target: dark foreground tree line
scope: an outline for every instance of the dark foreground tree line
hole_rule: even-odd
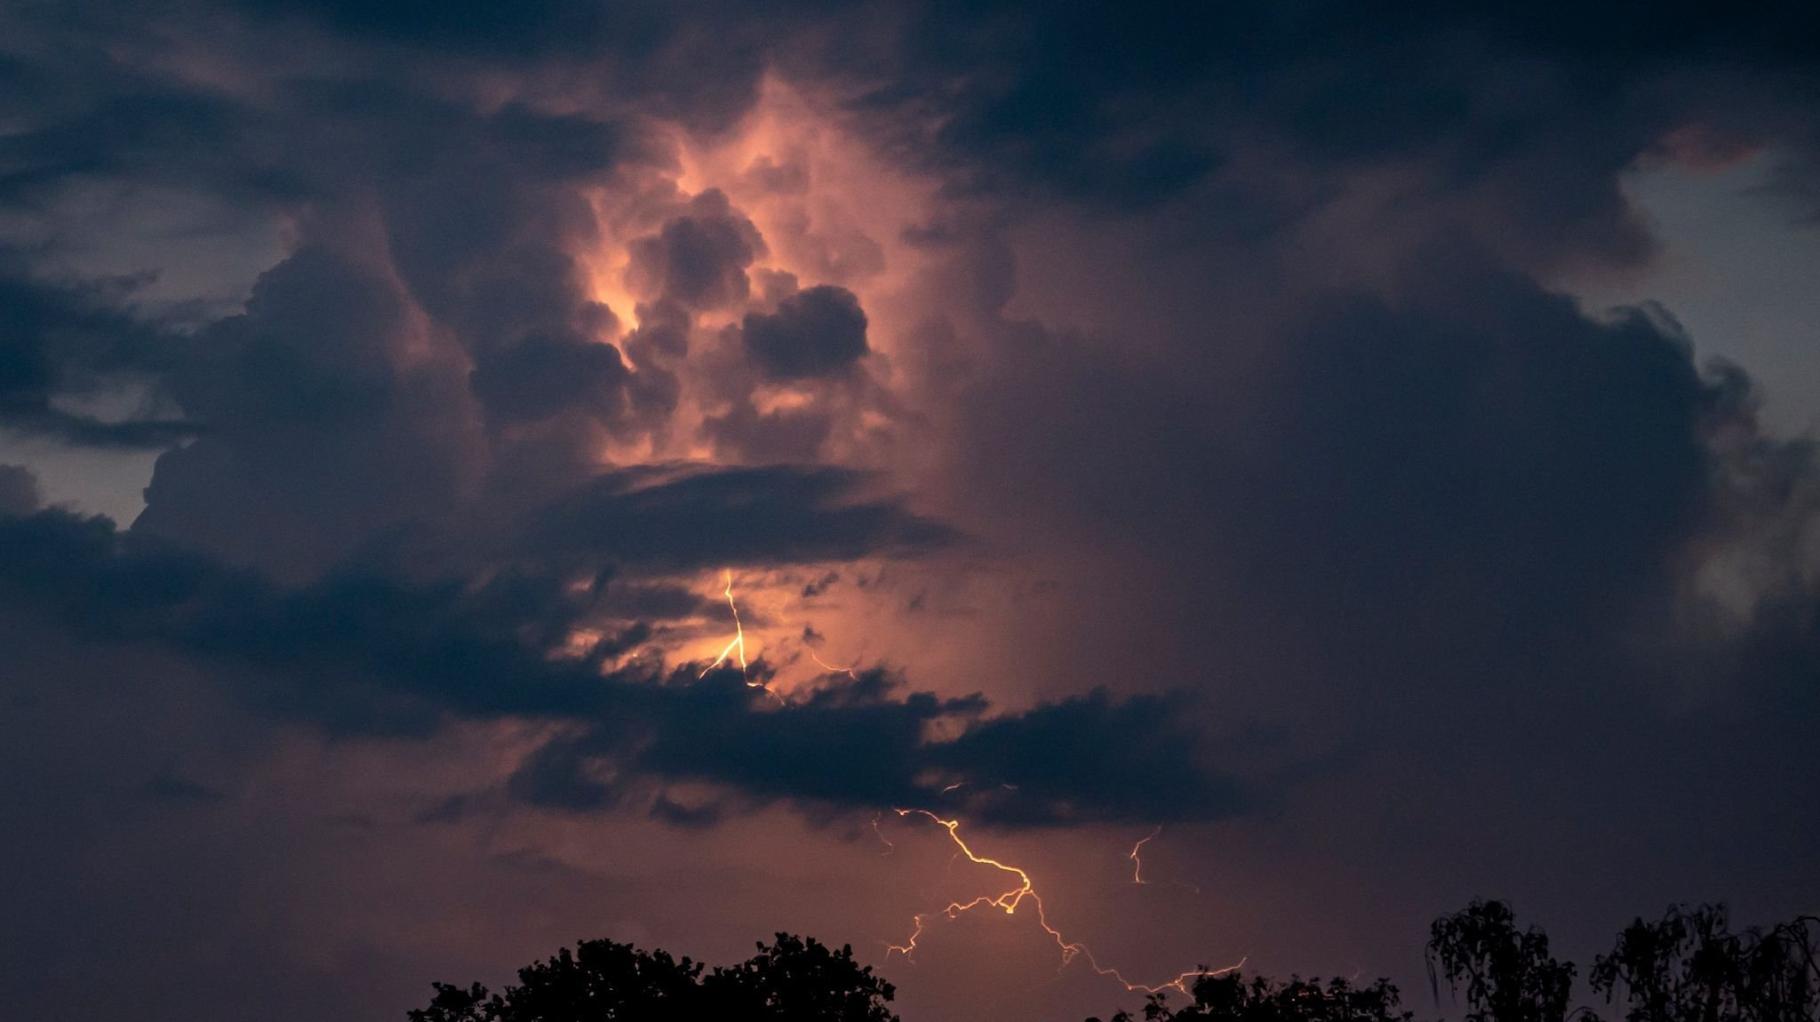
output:
[[[1765,929],[1732,930],[1723,906],[1675,907],[1654,922],[1638,919],[1620,933],[1611,952],[1595,957],[1586,977],[1595,1003],[1575,1006],[1576,965],[1552,957],[1547,936],[1535,927],[1520,929],[1507,903],[1477,900],[1468,908],[1435,921],[1426,950],[1430,985],[1438,1000],[1443,982],[1463,1009],[1466,1022],[1820,1022],[1820,918],[1805,916]],[[899,1022],[890,1007],[894,986],[855,960],[850,946],[836,951],[812,939],[780,934],[745,963],[708,969],[701,963],[606,940],[587,941],[518,971],[518,983],[496,993],[477,983],[462,987],[439,983],[428,1007],[408,1012],[409,1022],[651,1022],[704,1019],[720,1022]],[[1415,1013],[1403,1009],[1399,989],[1384,978],[1363,986],[1344,980],[1248,978],[1235,971],[1198,977],[1184,996],[1152,995],[1137,1015],[1119,1011],[1110,1022],[1397,1022],[1411,1022]]]

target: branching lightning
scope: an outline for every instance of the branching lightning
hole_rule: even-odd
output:
[[[735,627],[733,636],[709,665],[700,672],[698,679],[727,663],[732,659],[738,663],[742,676],[749,687],[766,688],[762,681],[753,681],[750,676],[743,624],[733,591],[733,580],[730,569],[723,569],[724,585],[722,594],[728,605]],[[857,675],[854,669],[858,664],[841,667],[830,664],[820,658],[814,650],[804,647],[810,658],[826,672],[832,674],[842,674],[857,681]]]
[[[733,595],[733,583],[730,569],[724,571],[725,586],[723,594],[731,611],[735,627],[734,636],[710,665],[702,671],[698,677],[704,677],[709,673],[728,661],[729,657],[736,654],[742,676],[747,678],[747,685],[753,685],[749,677],[743,629],[736,602]]]
[[[1157,993],[1170,989],[1187,994],[1189,981],[1204,975],[1217,975],[1243,967],[1245,960],[1214,970],[1198,969],[1183,972],[1161,983],[1147,984],[1132,982],[1119,969],[1102,965],[1085,944],[1068,938],[1048,920],[1045,905],[1030,875],[1022,868],[976,852],[960,834],[960,820],[942,818],[929,810],[896,808],[899,817],[921,816],[941,826],[962,855],[975,864],[986,866],[1017,879],[1016,885],[1000,893],[981,895],[969,901],[953,901],[937,912],[920,913],[914,916],[911,934],[902,945],[888,945],[887,955],[894,952],[910,958],[915,952],[929,920],[938,915],[953,920],[963,913],[979,908],[997,908],[1012,916],[1026,901],[1034,906],[1038,924],[1057,946],[1064,968],[1080,957],[1096,974],[1113,979],[1131,992]]]

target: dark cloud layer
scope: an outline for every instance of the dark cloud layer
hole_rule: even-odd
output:
[[[1614,185],[1615,174],[1673,130],[1695,127],[1723,147],[1800,134],[1813,93],[1815,14],[1799,3],[1772,3],[1718,16],[1699,5],[1621,5],[1590,13],[1554,5],[1442,4],[1237,4],[1188,10],[1151,5],[1081,8],[1007,3],[916,9],[905,30],[869,46],[835,48],[833,63],[873,89],[862,91],[861,109],[910,116],[882,121],[899,153],[960,169],[967,187],[1014,195],[1030,184],[1048,193],[1125,207],[1160,202],[1213,182],[1219,202],[1289,210],[1316,197],[1295,194],[1300,172],[1325,189],[1341,173],[1419,163],[1429,193],[1486,196],[1486,215],[1523,244],[1570,244],[1633,252],[1646,241]],[[1250,172],[1242,151],[1260,143],[1276,152],[1275,180]]]
[[[18,465],[0,465],[0,514],[11,516],[24,516],[36,511],[41,502],[37,479],[29,469]]]
[[[157,380],[157,373],[176,357],[178,339],[119,311],[117,295],[110,295],[106,283],[63,285],[33,279],[25,272],[20,254],[0,251],[0,307],[7,314],[0,328],[0,425],[28,433],[45,434],[82,445],[108,447],[163,447],[196,433],[195,424],[158,408],[156,392],[149,396],[152,408],[130,408],[125,415],[107,418],[58,403],[106,393],[111,386]],[[115,293],[128,288],[132,282],[113,282]]]
[[[602,558],[664,568],[696,568],[753,561],[784,563],[856,559],[876,553],[913,554],[946,545],[956,538],[948,527],[916,516],[887,501],[865,497],[865,477],[837,469],[784,466],[718,471],[654,466],[604,475],[530,515],[523,528],[523,545],[529,550],[550,557]]]
[[[47,511],[0,521],[0,578],[11,612],[45,620],[86,640],[169,649],[214,666],[243,699],[264,712],[345,734],[433,735],[448,719],[538,718],[569,723],[579,729],[542,747],[510,782],[510,791],[536,805],[595,810],[618,802],[620,793],[588,778],[588,761],[616,762],[629,786],[639,779],[713,781],[747,804],[781,800],[842,810],[931,801],[956,771],[983,784],[1044,779],[1015,810],[1026,823],[1144,816],[1215,818],[1238,811],[1237,789],[1208,770],[1189,736],[1143,701],[1117,704],[1104,696],[1024,713],[984,717],[990,703],[980,696],[950,699],[908,691],[881,670],[855,676],[831,675],[810,695],[775,706],[737,670],[648,664],[603,671],[618,636],[573,659],[555,661],[541,645],[559,640],[563,623],[587,620],[592,591],[578,596],[560,577],[516,576],[414,589],[367,574],[336,574],[297,590],[131,534],[117,533],[110,521]],[[1121,794],[1123,782],[1165,776],[1181,796],[1167,805],[1134,805]],[[1065,754],[1090,738],[1122,751],[1079,758]],[[930,740],[927,729],[945,720],[965,727],[958,739]],[[993,736],[1022,728],[1042,732],[1040,741],[998,742]],[[983,803],[978,817],[988,823],[1000,815]],[[1112,775],[1101,772],[1108,761],[1128,764]]]

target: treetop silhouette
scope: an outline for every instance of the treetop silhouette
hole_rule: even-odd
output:
[[[465,987],[436,982],[430,1005],[408,1012],[409,1022],[665,1022],[705,1018],[722,1022],[899,1022],[889,1007],[895,987],[854,958],[850,945],[834,950],[814,940],[781,933],[742,963],[709,969],[702,963],[607,940],[586,941],[518,971],[518,983],[496,993],[475,982]],[[1723,906],[1672,907],[1655,923],[1637,919],[1618,934],[1613,951],[1596,957],[1588,977],[1591,991],[1623,1009],[1622,1022],[1820,1022],[1820,918],[1805,916],[1768,928],[1732,932]],[[1425,953],[1433,993],[1439,1001],[1441,979],[1466,1002],[1463,1022],[1600,1022],[1594,1007],[1573,1005],[1576,966],[1552,956],[1547,936],[1537,927],[1520,928],[1508,903],[1475,900],[1467,908],[1434,921]],[[1110,1022],[1388,1022],[1412,1022],[1395,985],[1382,978],[1364,986],[1345,979],[1247,977],[1236,972],[1202,973],[1189,987],[1189,1001],[1177,1007],[1167,994],[1150,994],[1137,1015],[1120,1010]]]
[[[779,932],[770,946],[760,942],[756,956],[736,965],[705,971],[702,963],[607,940],[581,941],[573,952],[564,947],[555,957],[519,970],[519,983],[495,994],[479,983],[463,987],[437,982],[430,1006],[408,1012],[409,1022],[649,1022],[691,1019],[763,1022],[898,1022],[887,1006],[895,987],[855,961],[849,945],[835,951],[816,941]]]

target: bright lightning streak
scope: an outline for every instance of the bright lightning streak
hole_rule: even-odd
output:
[[[1151,882],[1143,878],[1140,852],[1144,845],[1160,836],[1163,828],[1159,824],[1150,834],[1136,842],[1128,854],[1128,858],[1133,864],[1132,884],[1146,887]],[[1199,886],[1184,881],[1171,879],[1168,883],[1189,891],[1198,896],[1203,893]]]
[[[858,680],[853,668],[858,664],[846,667],[838,667],[827,663],[818,656],[813,649],[805,649],[812,660],[826,672],[832,674],[844,674],[851,679]]]
[[[724,571],[725,586],[723,593],[731,611],[735,626],[735,633],[733,638],[710,665],[702,671],[698,678],[704,677],[709,673],[728,661],[729,657],[736,654],[742,675],[749,687],[762,687],[762,684],[752,682],[749,677],[743,629],[736,602],[733,595],[733,583],[730,569]]]
[[[887,945],[887,956],[893,951],[911,958],[929,919],[938,914],[953,920],[963,913],[982,907],[1001,909],[1010,916],[1026,901],[1034,905],[1039,926],[1058,946],[1064,968],[1078,958],[1084,959],[1096,974],[1113,979],[1130,992],[1157,993],[1171,989],[1187,994],[1189,981],[1204,975],[1216,975],[1235,970],[1245,965],[1245,958],[1234,964],[1213,970],[1198,969],[1184,972],[1164,982],[1152,985],[1131,982],[1118,969],[1102,965],[1084,943],[1069,940],[1048,921],[1045,906],[1029,874],[1022,868],[976,853],[959,833],[960,820],[942,818],[929,810],[896,808],[895,812],[901,817],[920,815],[943,827],[961,854],[973,863],[990,867],[1017,879],[1016,885],[997,895],[982,895],[966,902],[953,901],[938,913],[920,913],[914,916],[912,931],[903,945]]]
[[[1136,885],[1143,885],[1147,884],[1142,875],[1142,864],[1140,853],[1143,846],[1160,835],[1163,827],[1159,824],[1150,834],[1136,842],[1128,855],[1129,860],[1133,863],[1133,874],[1132,883]]]

